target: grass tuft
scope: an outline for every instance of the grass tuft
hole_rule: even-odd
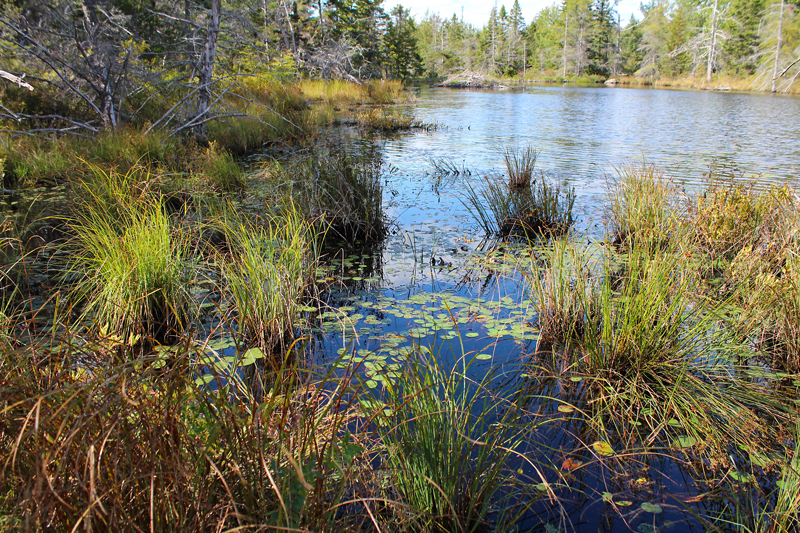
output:
[[[530,187],[511,189],[495,179],[486,177],[481,185],[475,187],[467,181],[465,197],[461,200],[487,234],[502,238],[515,237],[532,237],[544,235],[557,235],[565,233],[573,224],[572,211],[575,199],[574,189],[563,192],[559,186],[551,183],[542,175]]]
[[[509,178],[509,188],[514,189],[529,189],[538,153],[533,147],[528,146],[518,150],[508,148],[504,151],[503,155]]]
[[[314,271],[316,259],[314,249],[316,240],[311,227],[297,209],[289,209],[282,215],[269,218],[259,225],[247,222],[236,216],[231,216],[221,224],[231,252],[222,260],[223,291],[229,293],[236,309],[239,332],[246,345],[254,345],[268,351],[285,350],[294,333],[302,298],[305,292],[310,273]]]

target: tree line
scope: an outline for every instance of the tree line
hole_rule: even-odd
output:
[[[416,25],[406,9],[399,7],[386,14],[379,0],[318,0],[312,1],[271,0],[0,0],[0,75],[14,84],[3,82],[0,95],[0,118],[5,125],[24,124],[26,133],[54,131],[88,134],[135,122],[176,132],[192,131],[202,136],[207,121],[220,116],[220,105],[235,86],[238,98],[247,97],[239,80],[260,75],[266,83],[302,73],[315,77],[357,80],[371,78],[405,78],[422,74],[422,61],[415,42]]]
[[[533,71],[559,76],[637,76],[650,79],[690,76],[755,76],[763,87],[777,90],[792,84],[800,72],[800,0],[651,0],[641,5],[642,17],[622,22],[614,0],[563,0],[540,11],[527,23],[517,0],[509,6],[494,4],[482,29],[454,15],[448,19],[430,12],[416,22],[401,5],[386,13],[380,0],[57,0],[0,0],[0,76],[5,78],[0,96],[0,118],[6,125],[25,122],[27,132],[55,130],[91,133],[137,121],[176,132],[190,130],[202,136],[206,122],[220,115],[219,105],[243,75],[261,75],[275,80],[284,74],[344,79],[439,77],[467,69],[494,75],[518,76]]]
[[[480,28],[465,22],[455,14],[450,19],[429,12],[418,22],[416,34],[427,72],[433,75],[446,75],[464,69],[514,77],[530,71],[560,76],[596,76],[608,78],[629,75],[654,80],[662,78],[703,77],[710,81],[715,74],[741,78],[755,76],[762,87],[774,89],[790,86],[800,73],[800,21],[798,0],[649,0],[641,4],[642,18],[621,19],[614,0],[563,0],[541,10],[527,24],[517,0],[508,8],[496,4],[489,10],[487,23]]]

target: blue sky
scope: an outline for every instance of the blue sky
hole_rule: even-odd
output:
[[[390,12],[393,7],[399,4],[410,10],[416,20],[420,20],[426,11],[437,12],[442,16],[449,18],[455,13],[460,18],[463,10],[464,19],[478,27],[482,27],[489,18],[489,14],[494,3],[485,1],[467,0],[385,0],[383,4],[385,11]],[[556,2],[558,0],[519,0],[526,23],[530,22],[541,9]],[[639,10],[640,0],[620,0],[617,8],[620,14],[623,25],[630,19],[631,14],[635,14],[638,18],[642,18]],[[508,10],[512,6],[513,0],[502,0],[497,2],[498,6],[505,5]]]

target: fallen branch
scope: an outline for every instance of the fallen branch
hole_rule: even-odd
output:
[[[4,78],[16,84],[20,87],[24,87],[30,91],[34,91],[34,87],[24,81],[25,73],[21,76],[17,76],[15,75],[0,69],[0,77]]]

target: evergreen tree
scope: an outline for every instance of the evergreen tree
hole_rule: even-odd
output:
[[[757,66],[759,39],[758,30],[764,6],[764,0],[731,0],[729,16],[722,28],[730,35],[723,45],[723,60],[731,72],[736,75],[749,75],[754,73]]]
[[[424,70],[422,59],[417,48],[417,40],[415,34],[416,29],[414,21],[410,16],[410,12],[399,5],[392,10],[391,18],[388,22],[383,44],[384,53],[383,63],[388,72],[390,77],[404,79],[422,74]]]

